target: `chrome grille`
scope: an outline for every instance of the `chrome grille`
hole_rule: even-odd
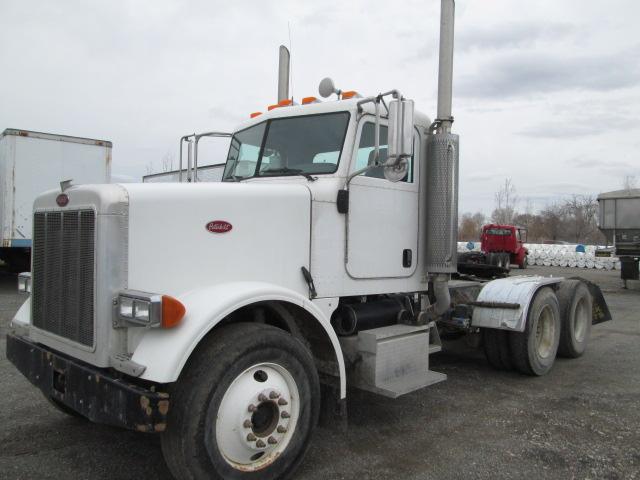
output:
[[[93,346],[94,332],[94,280],[95,214],[94,210],[35,212],[34,219],[32,257],[32,318],[34,326],[87,346]]]

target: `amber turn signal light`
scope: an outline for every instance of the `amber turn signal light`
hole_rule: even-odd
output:
[[[162,295],[162,313],[161,328],[172,328],[176,326],[180,323],[186,312],[184,305],[176,299],[167,295]]]

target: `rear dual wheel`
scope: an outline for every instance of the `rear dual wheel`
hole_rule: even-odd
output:
[[[311,354],[301,342],[282,330],[262,324],[241,323],[227,326],[211,334],[193,355],[174,387],[166,432],[162,435],[162,450],[168,466],[175,478],[196,480],[205,479],[288,479],[302,459],[318,419],[320,404],[320,391],[318,377]]]
[[[508,273],[510,270],[510,256],[508,253],[498,252],[489,252],[487,260],[488,264],[499,268],[507,271]]]
[[[558,355],[567,358],[576,358],[582,355],[586,349],[590,335],[593,318],[593,313],[592,298],[588,288],[584,283],[578,280],[567,280],[561,284],[557,292],[557,297],[559,301],[562,321],[561,332]]]
[[[553,366],[559,345],[561,325],[558,299],[552,289],[546,287],[537,292],[529,308],[524,332],[510,332],[509,339],[512,360],[515,368],[523,374],[539,376],[546,374]]]
[[[559,304],[555,294],[551,288],[545,287],[538,291],[529,307],[525,328],[524,332],[514,332],[503,330],[488,329],[484,331],[484,344],[485,354],[490,364],[495,368],[503,370],[515,369],[524,374],[538,376],[546,374],[553,366],[560,341],[561,325]]]

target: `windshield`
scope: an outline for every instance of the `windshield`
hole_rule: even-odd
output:
[[[510,236],[511,234],[511,230],[507,229],[495,228],[489,228],[491,229],[487,229],[486,233],[489,235],[506,236]]]
[[[349,112],[334,113],[273,119],[238,132],[232,138],[222,181],[233,181],[251,177],[282,176],[289,175],[334,173],[337,169],[345,137],[349,119]]]

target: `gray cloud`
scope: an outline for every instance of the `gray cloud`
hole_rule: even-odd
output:
[[[536,96],[540,94],[571,90],[608,91],[635,86],[640,82],[640,48],[637,47],[629,51],[610,55],[578,56],[559,56],[551,50],[548,55],[535,52],[513,53],[496,56],[481,65],[477,72],[465,75],[458,79],[455,86],[457,94],[468,97],[507,98],[518,96]]]
[[[637,122],[631,123],[625,123],[622,119],[611,123],[604,122],[598,119],[592,120],[574,121],[558,122],[560,121],[542,123],[525,128],[517,132],[520,135],[538,138],[567,139],[604,134],[613,130],[627,130],[635,128],[638,124]]]
[[[465,26],[456,39],[456,48],[461,51],[476,49],[485,51],[489,49],[499,49],[520,48],[532,45],[539,41],[554,41],[568,36],[577,30],[573,25],[562,23],[551,23],[547,24],[529,23],[520,21],[502,25],[482,26]]]
[[[472,173],[466,176],[467,179],[473,182],[483,182],[494,181],[501,176],[495,172],[475,172],[477,173]]]
[[[618,161],[614,159],[599,159],[580,157],[570,159],[567,163],[568,163],[579,168],[601,168],[605,165],[610,168],[614,168],[627,169],[630,171],[635,168],[628,162],[624,161]],[[636,169],[640,168],[640,166],[635,166]]]

